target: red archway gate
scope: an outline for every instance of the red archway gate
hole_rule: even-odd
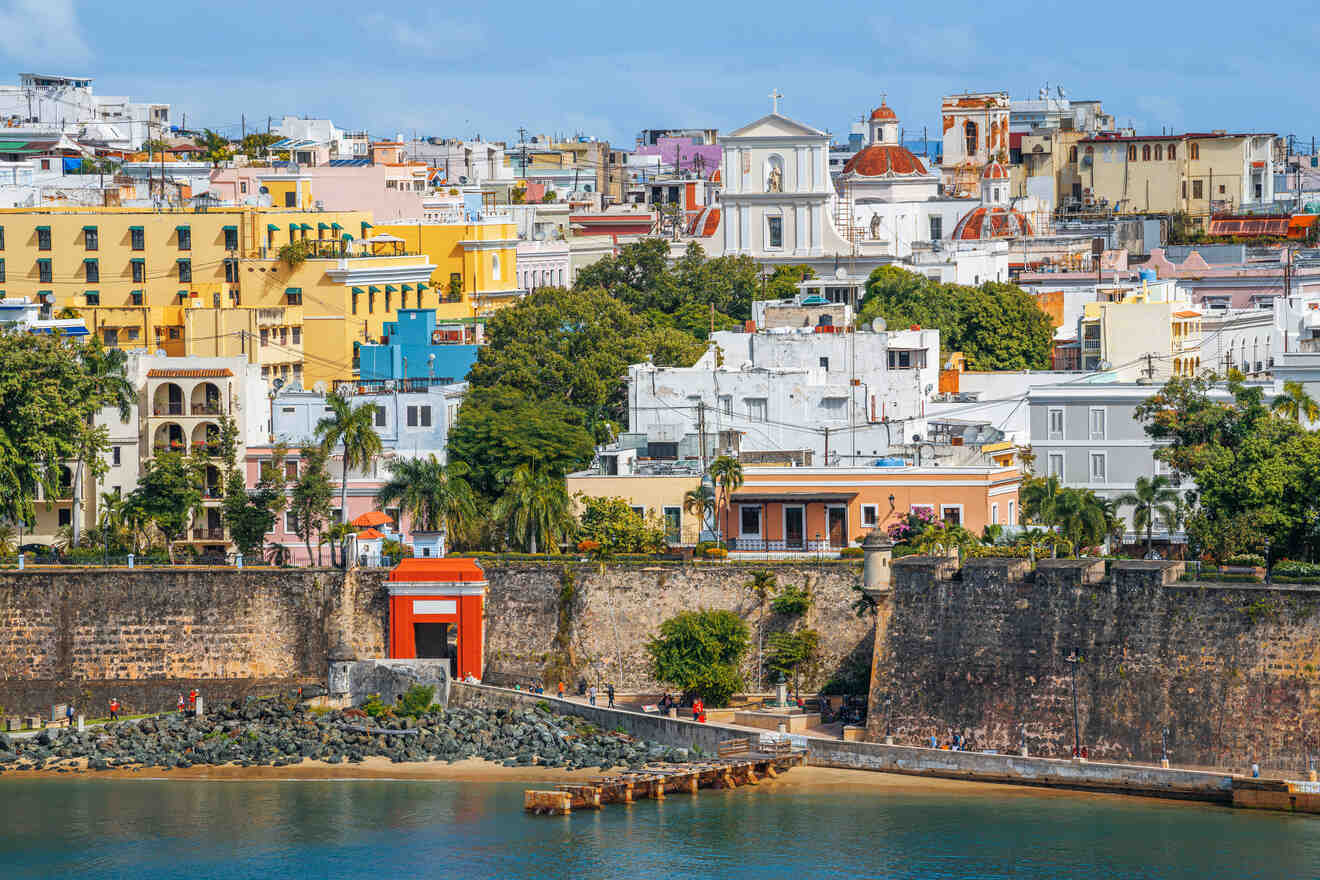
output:
[[[421,657],[449,658],[454,678],[482,677],[484,658],[484,601],[488,583],[481,568],[471,558],[409,558],[401,561],[391,572],[387,581],[389,596],[389,657],[393,659],[413,659]]]

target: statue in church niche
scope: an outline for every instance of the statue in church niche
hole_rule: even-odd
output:
[[[870,221],[870,237],[873,239],[880,239],[881,223],[881,217],[877,214],[873,214]]]
[[[772,156],[767,161],[766,192],[773,193],[783,193],[783,179],[782,160],[777,156]]]

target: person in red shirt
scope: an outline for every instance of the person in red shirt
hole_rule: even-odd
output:
[[[694,720],[701,723],[705,722],[704,702],[698,697],[694,699],[692,706],[693,716]]]
[[[198,695],[196,688],[193,688],[189,694],[189,711],[194,717],[196,714],[196,703]]]
[[[110,720],[118,720],[120,705],[117,698],[112,698],[109,704]]]

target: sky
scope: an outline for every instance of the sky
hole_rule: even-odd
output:
[[[957,92],[1003,90],[1020,99],[1062,85],[1069,97],[1103,100],[1104,109],[1140,131],[1233,129],[1320,136],[1308,91],[1320,73],[1320,11],[1259,12],[1220,0],[1091,6],[1053,2],[998,4],[975,0],[906,4],[726,0],[708,4],[539,2],[352,4],[331,0],[312,5],[231,0],[207,4],[154,0],[0,0],[0,83],[16,83],[19,72],[92,76],[97,93],[171,104],[173,121],[237,136],[244,115],[250,131],[286,114],[331,118],[339,127],[393,137],[396,133],[517,141],[519,126],[532,133],[592,135],[627,147],[642,128],[714,127],[728,132],[769,112],[771,90],[783,92],[782,113],[845,139],[850,124],[887,97],[911,140],[938,131],[940,97]]]

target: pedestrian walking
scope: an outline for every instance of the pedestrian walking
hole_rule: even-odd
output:
[[[190,689],[189,698],[189,710],[191,715],[195,717],[196,715],[196,705],[198,696],[198,692],[196,688]]]
[[[177,706],[177,710],[180,715],[184,714],[185,708],[185,703],[184,696],[181,692],[178,697]]]
[[[110,720],[114,721],[118,720],[120,707],[119,701],[115,698],[111,698],[109,705],[109,714]]]
[[[1251,764],[1251,774],[1253,778],[1260,778],[1260,768],[1258,763],[1254,759]]]
[[[67,726],[71,728],[73,727],[74,717],[74,705],[70,703],[66,705],[66,716]]]
[[[693,719],[698,722],[704,722],[705,718],[704,703],[700,697],[698,697],[693,700],[692,707]]]
[[[606,690],[608,702],[608,708],[615,708],[615,689],[612,683],[606,685]]]
[[[557,686],[557,694],[559,699],[561,700],[565,699],[565,684],[561,679]]]
[[[595,706],[596,704],[597,691],[595,685],[591,685],[588,690],[588,698],[590,706]]]

